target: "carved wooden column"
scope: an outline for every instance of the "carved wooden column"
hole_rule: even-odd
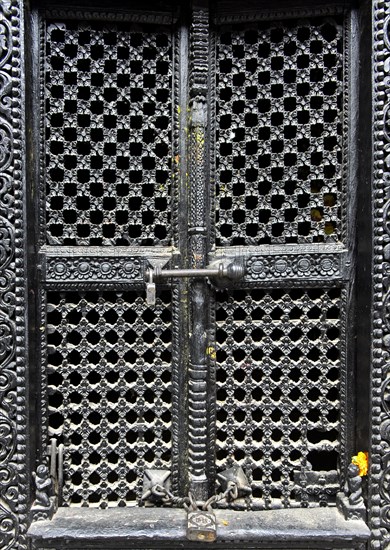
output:
[[[189,243],[190,267],[196,269],[205,267],[207,254],[207,171],[207,161],[206,142],[208,113],[207,102],[208,62],[208,15],[207,2],[194,3],[190,39],[190,111],[189,130],[190,134],[189,209]],[[208,447],[207,427],[208,421],[207,410],[208,392],[207,388],[208,368],[206,355],[209,306],[207,281],[194,279],[190,284],[191,326],[188,402],[189,410],[189,462],[190,488],[197,499],[208,499],[208,484],[206,470]]]

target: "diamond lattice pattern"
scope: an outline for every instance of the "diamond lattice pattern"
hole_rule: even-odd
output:
[[[342,236],[341,199],[342,190],[343,92],[343,29],[341,20],[319,18],[303,21],[262,22],[252,28],[236,26],[232,29],[222,29],[217,38],[217,167],[216,172],[217,194],[217,245],[249,245],[275,243],[334,242]]]
[[[171,34],[162,28],[149,27],[133,29],[129,24],[118,24],[74,22],[61,22],[48,24],[46,37],[46,202],[47,239],[49,244],[80,245],[136,245],[168,244],[170,240],[170,193],[172,72],[171,53]]]
[[[219,294],[217,312],[217,461],[221,470],[237,461],[242,466],[251,483],[253,494],[245,503],[239,503],[237,507],[268,508],[287,506],[305,506],[314,501],[323,505],[333,500],[338,486],[334,484],[339,450],[340,320],[340,289],[322,290],[307,290],[237,291]],[[318,472],[326,482],[311,485],[310,476]],[[297,487],[302,473],[306,474],[307,486],[302,488]]]
[[[145,468],[170,468],[171,444],[171,293],[161,293],[153,309],[146,306],[144,296],[135,292],[113,293],[69,293],[48,293],[48,351],[49,434],[65,444],[65,475],[64,500],[66,505],[101,506],[134,504],[141,496],[143,472]]]

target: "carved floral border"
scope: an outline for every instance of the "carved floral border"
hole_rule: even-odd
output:
[[[46,282],[67,281],[76,282],[85,280],[92,284],[97,281],[132,281],[137,280],[143,282],[144,280],[143,273],[145,269],[140,260],[136,258],[132,257],[118,259],[116,258],[108,258],[102,259],[93,258],[48,258],[46,264]]]
[[[247,273],[246,278],[250,280],[267,281],[277,279],[286,279],[290,278],[299,279],[307,279],[315,277],[331,277],[336,279],[341,277],[342,271],[342,263],[343,257],[340,255],[327,255],[323,254],[313,255],[287,255],[271,256],[267,257],[263,256],[253,256],[248,259],[246,263]]]
[[[25,401],[26,384],[24,352],[24,323],[25,319],[23,233],[23,184],[24,180],[23,161],[24,144],[23,135],[24,126],[22,72],[23,55],[21,45],[23,30],[23,5],[21,0],[0,0],[0,7],[0,546],[1,550],[26,548],[27,504],[26,429],[27,423]]]

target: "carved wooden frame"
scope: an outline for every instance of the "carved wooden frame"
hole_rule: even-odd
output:
[[[25,324],[26,318],[24,264],[24,186],[25,182],[24,163],[25,139],[24,108],[24,63],[23,38],[24,23],[23,14],[24,7],[22,0],[3,0],[0,5],[0,229],[0,386],[0,529],[1,533],[0,548],[5,549],[26,547],[27,516],[29,499],[29,490],[27,456],[27,382],[25,354]]]
[[[25,220],[23,202],[25,186],[24,155],[25,151],[24,82],[24,55],[22,42],[24,34],[24,3],[20,0],[3,0],[0,4],[0,247],[0,513],[0,549],[26,548],[27,513],[30,500],[27,443],[28,439],[26,350],[25,327],[27,321],[26,296],[24,272],[24,234]],[[390,444],[389,371],[390,323],[389,318],[390,284],[389,274],[390,248],[390,231],[387,219],[389,207],[390,157],[389,115],[390,111],[390,3],[385,0],[374,0],[372,5],[373,21],[373,208],[373,295],[372,299],[373,329],[371,380],[371,466],[369,500],[369,522],[372,532],[371,548],[378,550],[386,547],[390,539]]]
[[[390,298],[389,285],[389,227],[388,223],[390,168],[390,144],[389,123],[390,95],[389,91],[390,75],[390,4],[382,0],[376,0],[373,4],[373,217],[373,331],[371,377],[372,383],[371,424],[372,435],[371,444],[371,460],[369,521],[372,532],[371,548],[376,549],[386,548],[390,538],[390,487],[389,483],[390,463],[390,413],[388,401],[389,389],[389,359],[390,331],[388,306]]]

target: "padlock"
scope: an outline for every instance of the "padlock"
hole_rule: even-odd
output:
[[[192,541],[215,542],[217,534],[216,518],[213,512],[209,511],[198,510],[194,511],[189,511],[187,518],[187,539]]]
[[[151,268],[149,271],[149,282],[146,283],[146,301],[147,305],[152,306],[154,306],[156,302],[156,286],[154,282],[153,281],[153,271]]]

